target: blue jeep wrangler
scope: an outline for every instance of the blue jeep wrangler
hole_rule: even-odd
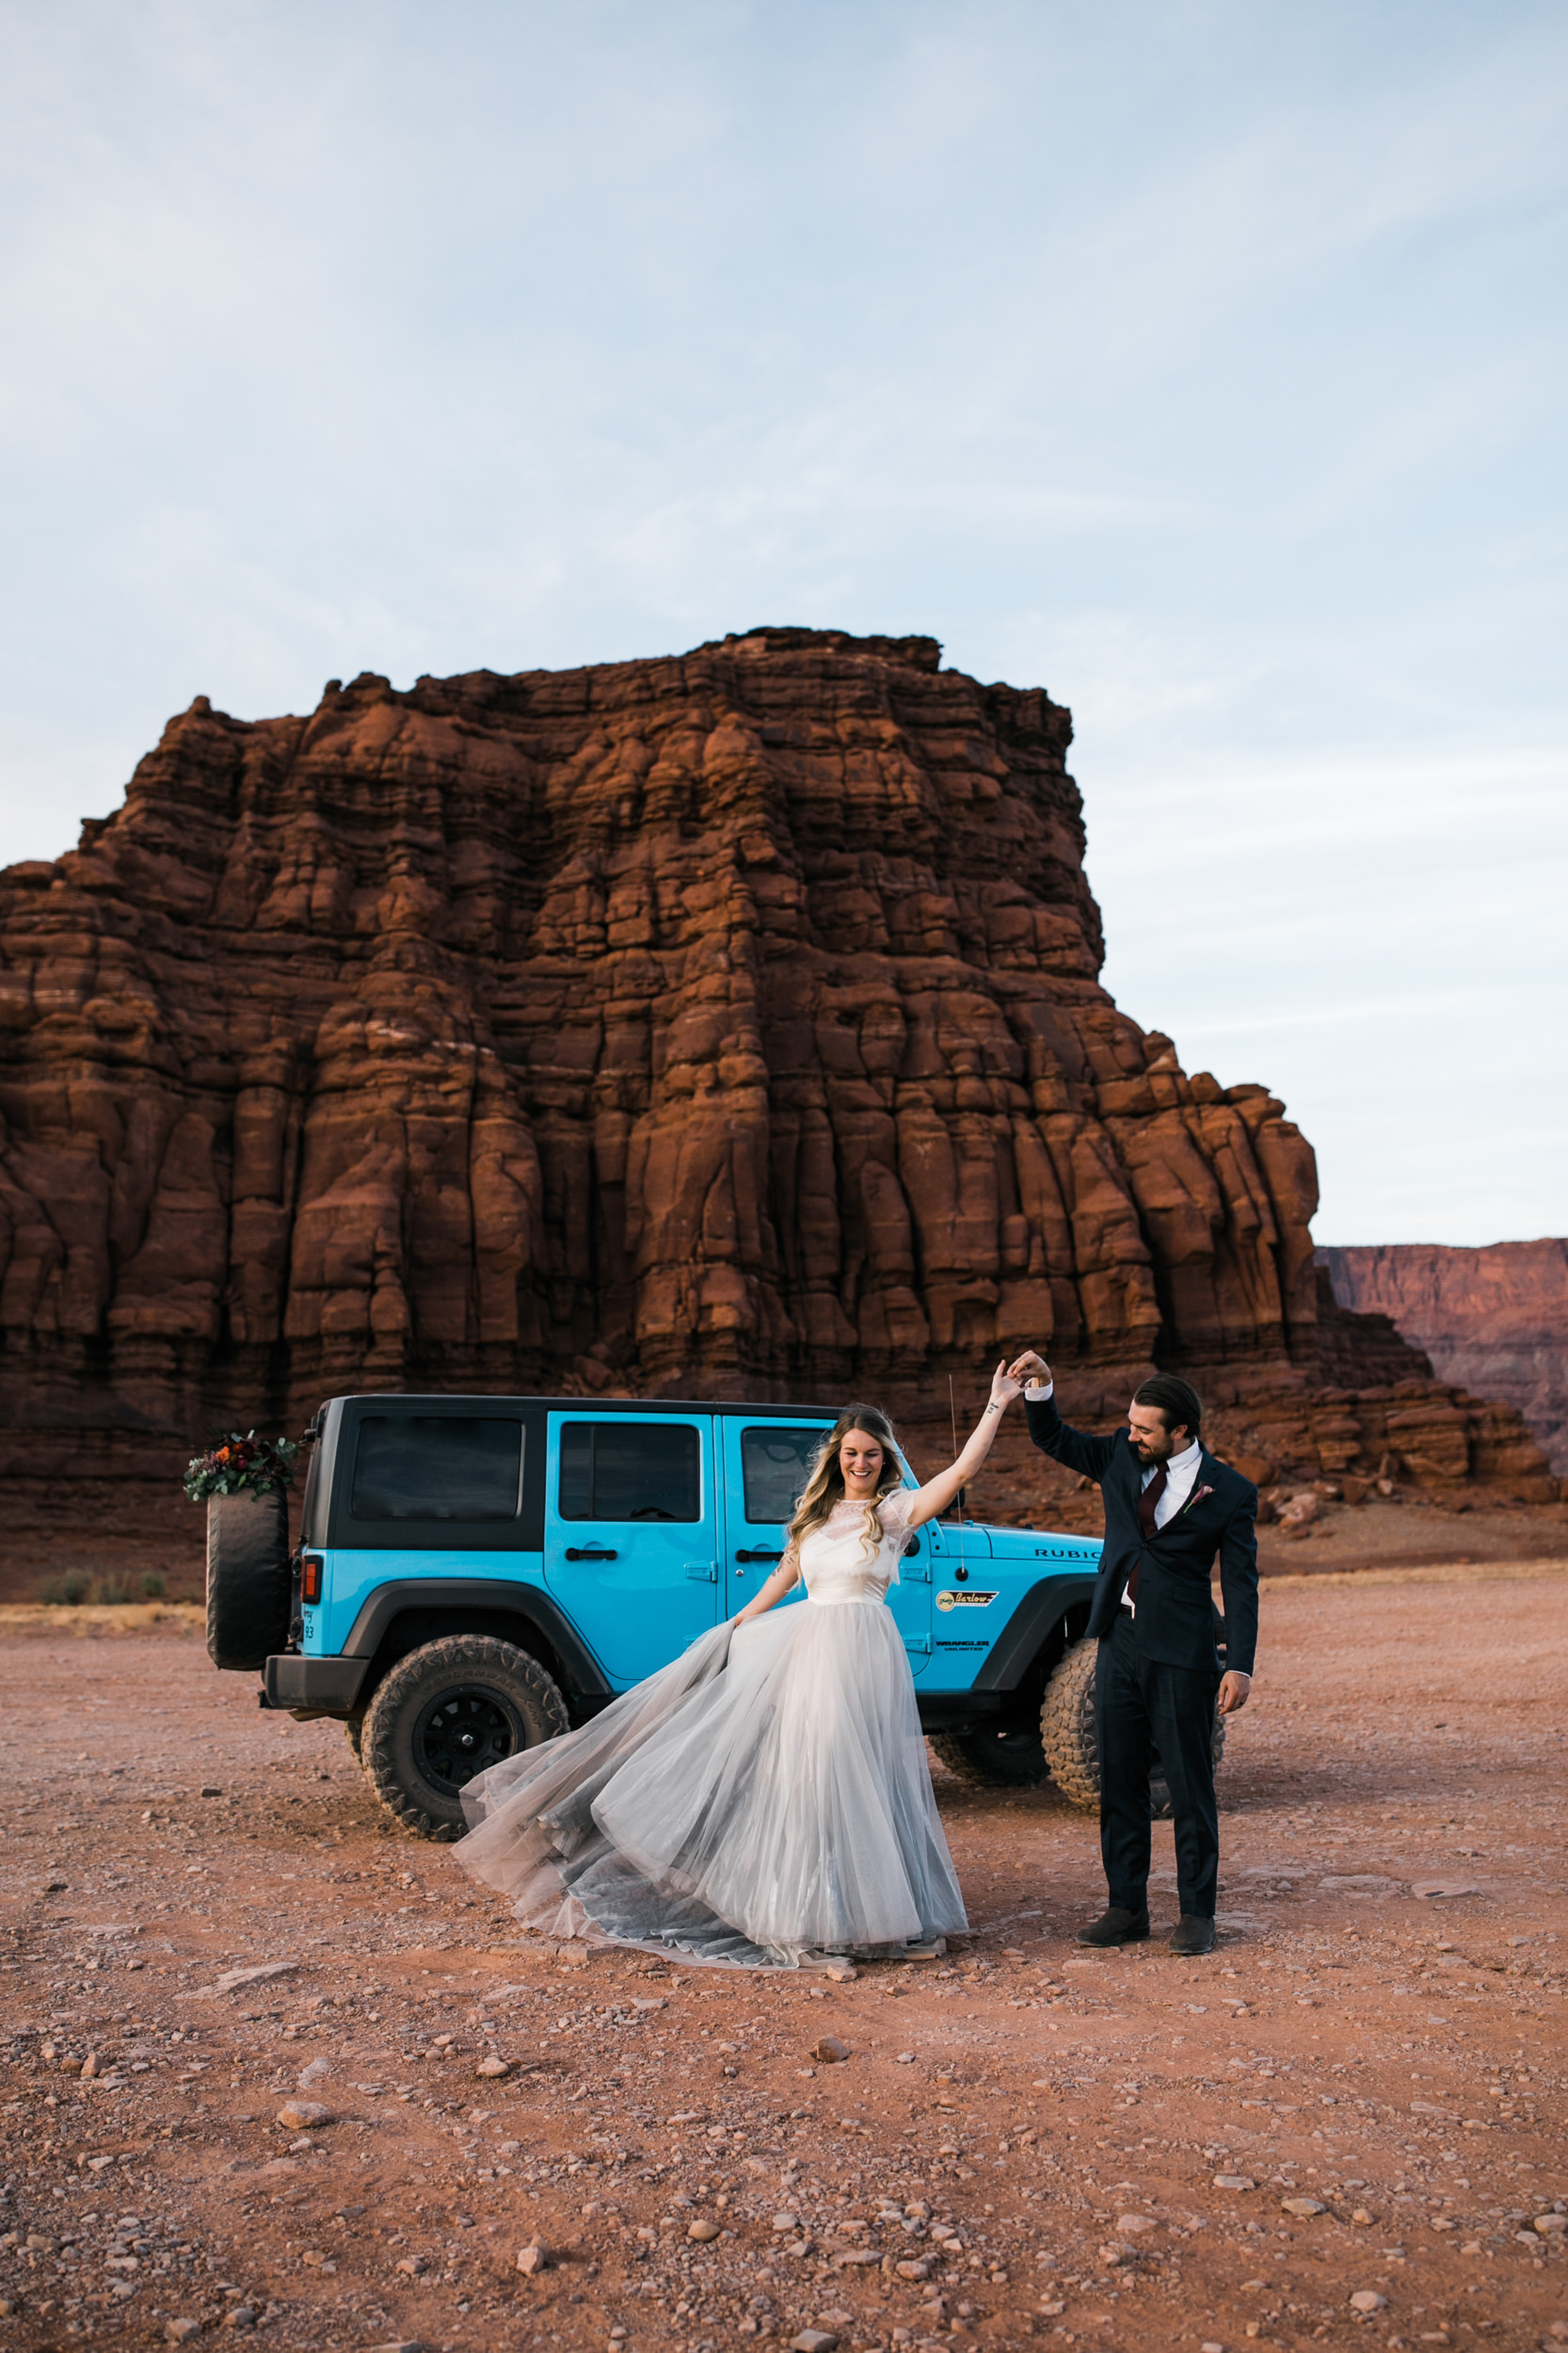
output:
[[[785,1525],[832,1414],[786,1405],[399,1395],[337,1397],[316,1414],[299,1548],[288,1558],[282,1497],[214,1497],[209,1506],[208,1639],[216,1665],[264,1673],[263,1705],[305,1719],[339,1717],[376,1794],[399,1822],[438,1840],[462,1834],[462,1786],[489,1765],[583,1721],[747,1600],[783,1553]],[[923,1724],[943,1760],[968,1780],[1024,1787],[1053,1778],[1080,1804],[1098,1797],[1092,1693],[1093,1645],[1081,1641],[1101,1545],[1094,1539],[947,1518],[912,1534],[889,1603],[907,1649]]]

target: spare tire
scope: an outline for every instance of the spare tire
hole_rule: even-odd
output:
[[[288,1638],[291,1594],[287,1502],[282,1490],[212,1496],[208,1498],[206,1613],[207,1648],[214,1664],[221,1670],[251,1672],[262,1668],[267,1657],[283,1651]]]
[[[1095,1673],[1098,1642],[1087,1639],[1072,1646],[1048,1682],[1041,1716],[1042,1744],[1054,1781],[1072,1803],[1092,1810],[1099,1805],[1100,1771],[1095,1701]],[[1169,1818],[1174,1809],[1156,1750],[1151,1760],[1150,1808],[1154,1818]],[[1226,1725],[1216,1710],[1213,1726],[1213,1753],[1216,1769],[1224,1756]]]

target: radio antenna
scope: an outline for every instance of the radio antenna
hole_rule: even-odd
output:
[[[967,1573],[964,1561],[964,1529],[966,1496],[966,1489],[961,1485],[957,1491],[958,1523],[958,1556],[956,1581],[961,1584],[967,1582]],[[958,1456],[955,1397],[952,1375],[949,1372],[950,1410],[954,1462]]]

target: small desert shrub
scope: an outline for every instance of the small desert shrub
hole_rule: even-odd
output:
[[[148,1572],[138,1576],[126,1573],[113,1573],[100,1577],[93,1583],[92,1597],[96,1604],[110,1606],[123,1605],[163,1597],[167,1590],[165,1577],[159,1572]]]
[[[85,1572],[74,1570],[46,1580],[41,1590],[41,1598],[46,1604],[78,1607],[87,1600],[90,1587],[90,1581]]]

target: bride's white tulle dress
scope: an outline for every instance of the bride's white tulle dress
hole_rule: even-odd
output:
[[[509,1897],[523,1924],[559,1935],[679,1949],[706,1963],[792,1967],[809,1952],[885,1952],[967,1927],[964,1905],[935,1804],[907,1655],[886,1599],[905,1539],[914,1495],[901,1489],[880,1504],[881,1543],[868,1551],[863,1505],[844,1501],[799,1547],[806,1599],[713,1630],[580,1728],[491,1768],[462,1793],[471,1831],[453,1851],[466,1871]]]

